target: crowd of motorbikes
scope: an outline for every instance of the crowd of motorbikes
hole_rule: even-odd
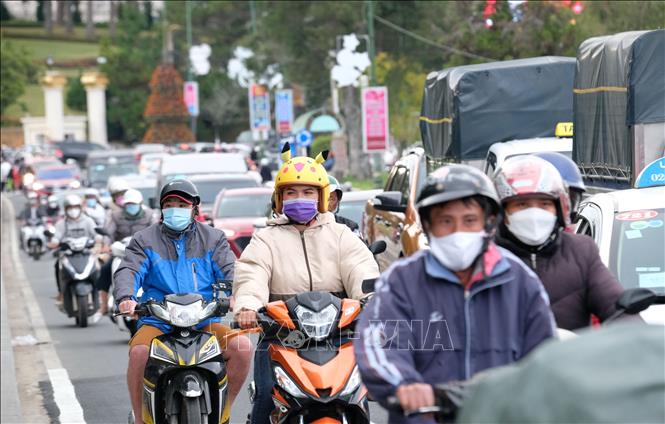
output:
[[[307,292],[288,300],[269,303],[258,312],[259,328],[239,331],[259,333],[262,340],[270,341],[269,353],[275,383],[272,393],[275,408],[271,415],[271,423],[370,423],[368,393],[363,384],[355,361],[352,344],[356,321],[365,302],[339,298],[326,292]],[[174,327],[174,332],[156,337],[152,342],[144,375],[143,400],[143,421],[155,423],[229,423],[230,415],[227,392],[228,382],[225,364],[219,343],[213,334],[196,329],[198,324],[213,316],[224,316],[230,309],[229,301],[219,294],[231,288],[231,281],[220,281],[214,286],[214,299],[208,303],[198,294],[186,293],[169,295],[161,302],[149,300],[139,304],[136,309],[137,316],[152,316]],[[69,317],[74,318],[78,327],[87,327],[91,317],[99,308],[99,297],[95,283],[100,271],[100,255],[96,240],[85,238],[63,239],[52,253],[59,258],[58,274],[63,294],[62,310]],[[437,406],[402,412],[396,398],[389,402],[389,407],[408,416],[430,414],[438,422],[453,422],[469,393],[475,379],[469,382],[449,383],[433,387]],[[21,246],[37,261],[46,251],[49,240],[54,235],[52,218],[27,219],[21,231]],[[619,314],[636,314],[653,304],[665,302],[664,298],[646,289],[627,290],[618,302]],[[135,318],[119,314],[115,308],[113,296],[109,296],[110,319],[123,331],[133,335],[137,327]],[[110,245],[110,257],[113,273],[119,267],[131,236]],[[387,246],[381,240],[368,247],[375,256],[383,252]],[[363,292],[374,292],[373,281],[364,281]],[[254,400],[253,381],[250,385],[250,400]],[[96,232],[101,236],[107,235],[101,227]]]

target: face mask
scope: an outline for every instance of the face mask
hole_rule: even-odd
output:
[[[121,195],[115,199],[115,204],[118,206],[122,207],[124,203],[124,197]]]
[[[191,223],[192,219],[191,212],[192,214],[192,209],[186,208],[168,208],[162,210],[163,216],[163,223],[169,228],[175,231],[183,231]]]
[[[509,230],[517,239],[530,246],[540,246],[548,239],[553,232],[557,217],[552,213],[540,208],[533,207],[516,212],[508,216],[508,222],[506,225]]]
[[[134,216],[138,214],[141,210],[141,206],[138,204],[128,204],[124,206],[126,213],[132,216]]]
[[[285,200],[283,203],[283,211],[286,216],[297,223],[305,224],[312,220],[317,215],[317,201],[312,199],[298,198],[299,199]]]
[[[87,202],[86,203],[87,207],[92,208],[94,208],[95,207],[97,202],[96,201],[95,199],[89,199],[85,201]]]
[[[483,230],[478,232],[456,232],[446,236],[440,237],[436,237],[430,234],[429,243],[431,251],[435,258],[444,266],[454,272],[468,269],[481,252],[486,235]]]
[[[66,213],[69,218],[74,219],[78,219],[81,214],[81,209],[77,207],[78,208],[71,208],[67,209]]]

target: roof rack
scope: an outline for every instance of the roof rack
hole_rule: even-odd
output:
[[[578,165],[584,181],[588,180],[592,182],[609,183],[630,184],[631,178],[631,170],[627,167],[599,163],[585,164],[583,163]]]

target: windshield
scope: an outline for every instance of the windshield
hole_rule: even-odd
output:
[[[42,179],[46,180],[53,179],[63,179],[74,178],[73,171],[69,169],[50,169],[38,171],[37,176],[38,179]]]
[[[262,194],[260,195],[234,196],[226,196],[222,198],[217,211],[216,218],[229,218],[252,217],[265,217],[270,207],[271,194]]]
[[[199,192],[201,199],[201,203],[205,203],[210,204],[214,203],[216,197],[219,192],[224,189],[241,188],[258,187],[258,183],[252,179],[223,179],[225,180],[202,181],[193,181]]]
[[[89,169],[88,173],[90,182],[93,183],[106,183],[111,176],[119,176],[131,174],[138,174],[138,166],[134,163],[119,163],[114,165],[100,164],[92,165]]]
[[[643,287],[651,289],[661,294],[665,293],[665,209],[651,209],[649,210],[638,210],[619,213],[615,215],[614,226],[611,245],[610,268],[625,288]]]
[[[364,211],[367,200],[347,201],[342,200],[340,204],[339,210],[337,214],[352,220],[359,225],[362,219],[362,215]]]

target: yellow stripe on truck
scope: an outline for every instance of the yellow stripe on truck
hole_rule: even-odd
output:
[[[576,94],[588,94],[600,92],[627,92],[627,88],[618,86],[601,86],[597,87],[582,89],[575,89],[572,91]]]
[[[452,123],[452,118],[447,117],[436,119],[432,119],[424,116],[420,116],[419,120],[432,124]]]

